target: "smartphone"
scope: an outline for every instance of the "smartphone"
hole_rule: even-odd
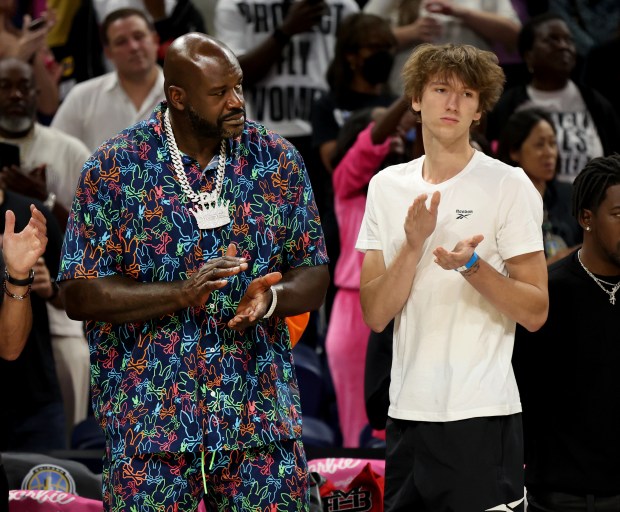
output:
[[[5,167],[10,167],[11,165],[15,165],[20,166],[20,150],[19,146],[12,144],[8,143],[0,142],[0,170]]]
[[[45,26],[46,22],[46,18],[41,17],[34,20],[32,20],[28,26],[28,30],[31,31],[35,31]]]

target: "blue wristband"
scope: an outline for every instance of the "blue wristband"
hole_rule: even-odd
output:
[[[453,270],[460,272],[463,272],[471,268],[479,259],[479,257],[475,251],[472,255],[468,262],[464,265]]]

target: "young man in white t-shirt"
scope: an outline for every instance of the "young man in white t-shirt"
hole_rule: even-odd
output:
[[[516,322],[533,331],[544,323],[548,309],[547,276],[542,237],[543,208],[541,198],[524,172],[474,150],[469,143],[470,126],[495,104],[503,88],[504,75],[494,54],[466,45],[421,45],[414,51],[403,69],[405,92],[421,119],[425,156],[381,171],[370,183],[365,215],[356,247],[365,252],[361,280],[361,301],[365,320],[374,331],[380,331],[395,317],[394,343],[387,431],[385,511],[407,510],[426,511],[451,510],[478,512],[485,510],[520,510],[523,502],[523,456],[520,401],[511,363]]]

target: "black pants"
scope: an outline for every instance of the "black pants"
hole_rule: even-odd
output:
[[[385,489],[385,512],[480,512],[490,509],[524,511],[523,449],[521,415],[517,415],[476,418],[450,422],[423,422],[388,419],[386,432],[387,438]]]
[[[528,490],[527,497],[528,504],[526,512],[620,512],[620,495],[611,496],[575,495],[555,492],[537,491],[533,493]]]

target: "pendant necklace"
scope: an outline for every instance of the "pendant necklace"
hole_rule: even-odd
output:
[[[164,127],[175,172],[184,193],[195,204],[195,208],[189,208],[196,219],[199,230],[213,229],[230,223],[229,208],[230,201],[221,200],[220,196],[224,178],[226,158],[226,140],[222,138],[218,161],[214,190],[210,192],[201,192],[197,194],[192,190],[185,172],[180,153],[172,130],[168,108],[164,114]]]
[[[584,270],[596,283],[600,288],[608,294],[609,298],[609,302],[613,305],[615,305],[616,301],[615,295],[620,288],[620,281],[616,284],[608,282],[598,278],[588,270],[586,266],[582,262],[580,256],[581,248],[577,253],[578,260],[580,264]],[[609,290],[603,285],[611,286],[613,289]]]

